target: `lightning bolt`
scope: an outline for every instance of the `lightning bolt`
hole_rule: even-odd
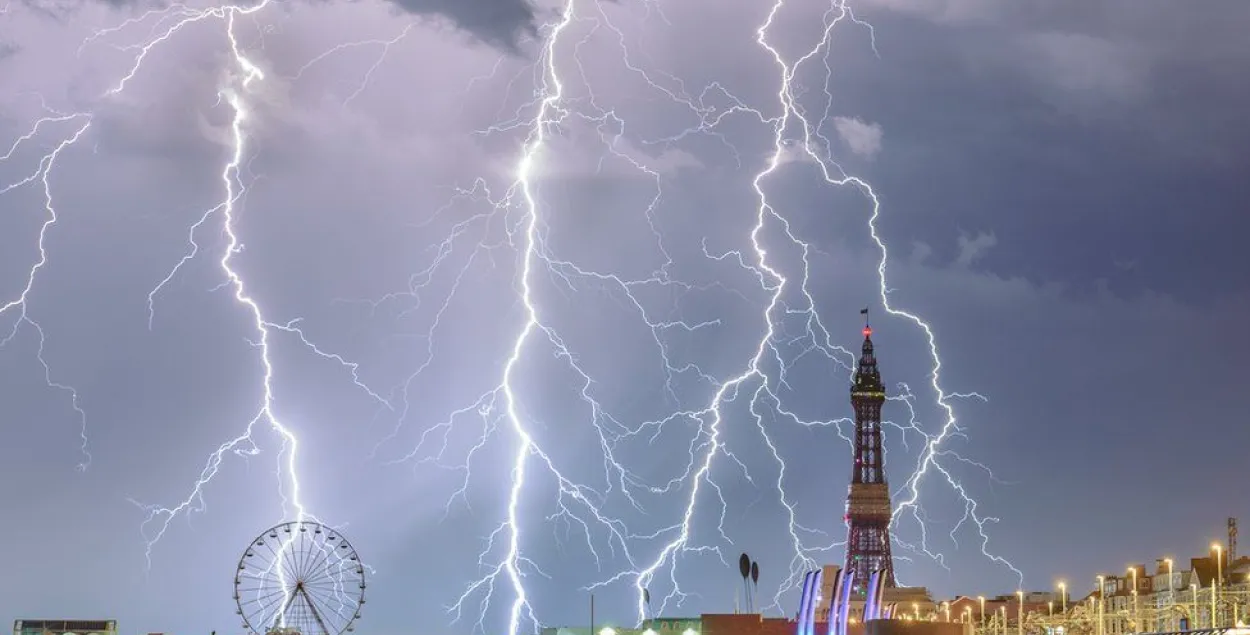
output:
[[[189,250],[148,294],[149,328],[154,324],[156,296],[201,250],[196,233],[215,216],[226,243],[217,264],[224,281],[218,288],[229,288],[233,300],[251,319],[257,356],[261,366],[259,404],[242,432],[219,446],[209,457],[186,497],[171,507],[146,504],[130,499],[147,514],[139,528],[145,541],[147,567],[151,567],[153,549],[169,529],[175,517],[205,510],[205,491],[229,454],[252,457],[261,451],[254,438],[259,426],[267,426],[281,439],[278,451],[278,487],[284,518],[317,520],[305,504],[299,473],[299,439],[294,429],[279,418],[274,388],[275,367],[273,353],[275,336],[291,335],[299,344],[320,357],[340,365],[350,373],[354,384],[388,409],[387,400],[360,381],[358,365],[317,346],[299,329],[300,318],[279,323],[269,320],[259,301],[249,293],[245,279],[233,259],[244,247],[237,229],[237,218],[248,188],[242,177],[250,115],[248,99],[266,74],[244,51],[235,28],[239,17],[256,15],[268,7],[270,0],[251,5],[228,5],[200,10],[177,5],[145,12],[114,27],[98,30],[84,41],[78,52],[96,41],[153,20],[150,38],[116,48],[135,53],[129,67],[100,98],[104,103],[123,94],[151,54],[193,24],[214,20],[221,21],[232,65],[218,95],[218,105],[224,103],[231,111],[229,153],[220,172],[222,199],[198,218],[188,231]],[[25,286],[17,297],[0,306],[0,315],[14,311],[18,316],[12,331],[0,343],[0,347],[14,338],[22,325],[30,325],[38,335],[37,356],[49,385],[70,394],[73,408],[82,419],[84,470],[89,463],[85,414],[78,404],[78,393],[72,387],[56,382],[44,357],[44,330],[27,311],[38,274],[50,259],[45,240],[58,219],[49,176],[64,152],[84,138],[96,118],[92,111],[68,114],[54,112],[37,120],[26,133],[19,137],[0,161],[8,161],[24,144],[32,141],[47,127],[62,123],[77,127],[38,161],[36,170],[24,178],[0,188],[0,196],[37,180],[42,183],[47,217],[40,230],[37,243],[39,257],[28,272]],[[279,547],[275,568],[285,595],[289,591],[283,559],[288,557],[293,537]],[[278,614],[278,626],[285,626],[285,613]]]
[[[80,405],[78,391],[73,387],[54,379],[52,370],[45,356],[46,336],[44,329],[30,314],[29,301],[39,273],[49,262],[47,238],[59,218],[53,202],[53,192],[50,180],[52,172],[64,152],[78,141],[91,128],[92,118],[88,113],[53,113],[37,120],[28,132],[20,136],[0,159],[0,163],[7,161],[17,153],[22,145],[36,139],[42,126],[64,123],[70,124],[73,132],[57,142],[52,150],[38,159],[36,170],[25,177],[0,188],[0,196],[36,181],[42,185],[45,219],[40,227],[36,244],[38,257],[27,272],[25,284],[18,295],[0,306],[0,316],[10,313],[17,313],[12,328],[0,341],[0,348],[8,345],[19,333],[23,324],[33,329],[37,339],[36,358],[42,369],[46,385],[68,395],[71,407],[79,418],[81,443],[80,449],[82,460],[77,466],[79,471],[87,471],[92,458],[88,448],[87,415]]]
[[[241,434],[219,446],[210,456],[188,495],[172,507],[140,505],[147,513],[142,529],[147,542],[145,556],[150,567],[153,548],[164,535],[173,519],[183,513],[204,510],[204,490],[218,471],[227,454],[254,455],[261,452],[253,438],[257,424],[267,424],[283,441],[278,453],[280,474],[285,472],[285,479],[280,479],[279,491],[286,506],[292,507],[296,521],[310,517],[302,498],[298,469],[298,436],[276,415],[273,385],[272,337],[275,330],[296,331],[294,326],[279,326],[267,320],[259,303],[249,294],[243,276],[234,268],[233,257],[243,249],[235,226],[238,206],[247,189],[239,177],[245,154],[246,126],[248,119],[246,95],[254,83],[265,79],[262,70],[242,52],[235,29],[237,17],[265,10],[270,0],[249,7],[231,5],[198,11],[176,6],[156,14],[165,17],[176,10],[177,18],[173,24],[141,46],[131,68],[105,95],[111,97],[120,94],[141,69],[144,61],[157,46],[169,40],[189,25],[209,19],[222,20],[235,69],[218,96],[233,112],[230,125],[230,154],[220,173],[224,199],[204,213],[190,229],[189,238],[192,248],[157,285],[149,295],[149,325],[155,314],[154,297],[200,250],[194,234],[211,216],[219,214],[226,244],[218,264],[234,300],[250,317],[257,339],[253,341],[262,367],[260,403]],[[288,545],[283,545],[280,555],[288,551]],[[149,533],[148,526],[153,524],[157,528]]]
[[[905,444],[909,435],[921,441],[916,467],[905,481],[895,506],[895,522],[906,516],[920,523],[921,544],[900,543],[945,565],[942,555],[929,548],[920,491],[936,474],[964,501],[964,516],[950,533],[974,524],[983,554],[1023,576],[1010,562],[990,551],[987,526],[993,523],[947,466],[952,461],[988,469],[949,448],[950,440],[962,435],[952,402],[977,395],[945,391],[936,334],[925,320],[892,304],[886,275],[889,253],[878,231],[879,201],[870,184],[845,172],[831,156],[825,130],[831,101],[829,53],[836,26],[847,22],[873,33],[844,0],[833,0],[826,12],[821,39],[805,53],[790,61],[771,43],[771,27],[788,2],[776,0],[756,31],[756,45],[775,62],[778,80],[775,105],[757,109],[715,82],[694,95],[673,75],[643,69],[600,0],[565,0],[557,18],[542,27],[541,49],[533,66],[534,98],[482,135],[521,132],[520,154],[506,188],[497,196],[485,178],[461,190],[426,223],[430,224],[459,201],[484,208],[454,223],[426,268],[410,277],[409,288],[372,304],[409,300],[422,307],[439,272],[453,268],[450,288],[436,308],[419,366],[402,383],[393,438],[410,417],[410,391],[435,359],[435,342],[446,314],[474,264],[511,249],[517,256],[516,284],[521,316],[496,384],[422,432],[413,450],[399,459],[462,472],[464,482],[447,500],[446,508],[467,495],[474,460],[495,436],[508,437],[511,475],[502,519],[489,535],[478,562],[484,571],[448,608],[458,620],[474,597],[480,598],[480,630],[498,584],[512,595],[506,612],[508,635],[539,624],[525,581],[529,575],[547,575],[525,552],[526,513],[537,472],[554,478],[556,512],[544,520],[580,531],[597,564],[605,547],[626,566],[585,587],[589,590],[627,583],[636,595],[638,621],[647,618],[649,589],[667,584],[658,612],[691,596],[679,583],[679,560],[688,556],[723,557],[722,549],[733,542],[724,527],[729,505],[713,471],[722,464],[760,486],[730,446],[726,428],[735,424],[727,408],[741,400],[778,471],[769,486],[785,511],[792,560],[774,601],[775,608],[817,556],[841,544],[800,521],[798,502],[787,492],[785,451],[770,431],[779,425],[832,427],[843,439],[849,419],[809,420],[785,403],[789,372],[803,356],[820,355],[834,368],[851,372],[855,355],[836,343],[818,311],[809,283],[812,246],[795,233],[786,215],[771,203],[767,182],[795,159],[815,164],[830,187],[855,187],[872,206],[867,228],[881,255],[877,270],[882,304],[890,315],[911,322],[926,335],[932,366],[929,383],[944,417],[938,431],[929,431],[917,420],[910,388],[894,399],[906,404],[911,419],[894,425]],[[229,455],[252,456],[261,451],[253,435],[266,426],[282,439],[278,456],[284,515],[313,519],[301,494],[298,466],[299,438],[280,418],[273,388],[275,339],[285,336],[348,371],[354,384],[387,409],[393,404],[361,381],[356,364],[316,346],[299,328],[300,320],[274,321],[251,294],[233,259],[244,245],[235,227],[248,187],[243,178],[251,97],[267,76],[245,52],[235,31],[237,18],[263,12],[272,0],[252,5],[230,5],[200,10],[177,5],[150,11],[92,35],[83,46],[154,19],[151,36],[119,49],[135,53],[130,66],[103,98],[120,96],[151,54],[191,24],[220,20],[229,48],[232,73],[218,97],[231,110],[230,151],[220,173],[222,198],[187,229],[188,251],[148,295],[149,327],[155,322],[158,295],[201,250],[197,232],[216,219],[227,241],[217,264],[237,306],[249,316],[261,372],[261,399],[242,432],[212,451],[188,495],[172,506],[141,505],[147,515],[141,527],[149,559],[175,517],[205,510],[205,491]],[[674,262],[655,217],[662,192],[661,172],[627,146],[624,119],[600,101],[578,54],[583,45],[602,32],[617,39],[626,69],[668,100],[687,109],[695,123],[677,135],[643,142],[646,147],[668,148],[690,135],[709,135],[721,141],[738,162],[743,156],[719,129],[724,122],[742,115],[772,130],[772,152],[750,183],[758,200],[752,226],[738,248],[715,250],[704,243],[701,252],[711,264],[728,266],[756,280],[760,296],[754,299],[723,284],[699,285],[676,279]],[[562,133],[578,125],[592,128],[609,157],[654,180],[656,193],[644,210],[662,260],[648,276],[631,277],[590,269],[558,254],[546,235],[548,221],[538,187],[545,155]],[[613,414],[595,396],[595,383],[541,295],[544,279],[563,291],[589,286],[604,290],[635,314],[651,335],[673,408],[665,415],[633,424]],[[519,378],[527,361],[540,351],[553,355],[573,374],[603,459],[603,486],[577,482],[540,441]],[[654,289],[679,294],[716,288],[761,305],[759,337],[737,370],[721,377],[677,358],[667,335],[720,325],[720,320],[687,321],[664,316],[645,298]],[[86,459],[86,419],[73,388],[57,382],[43,357],[44,330],[28,315],[28,299],[48,258],[44,239],[57,221],[48,177],[61,154],[88,133],[94,113],[48,114],[14,143],[4,161],[48,126],[75,125],[28,177],[0,189],[0,195],[38,180],[44,185],[47,218],[38,237],[39,256],[20,295],[0,307],[19,316],[5,343],[25,324],[39,336],[39,357],[49,386],[67,392],[83,423],[83,452]],[[687,437],[688,460],[668,478],[656,481],[619,458],[622,445],[634,439],[657,439],[669,429]],[[612,493],[625,497],[632,511],[646,512],[646,497],[679,492],[682,503],[675,519],[638,532],[604,503]],[[799,70],[814,62],[824,62],[826,106],[818,120],[800,104]],[[293,78],[333,53],[363,45],[382,49],[344,105],[362,93],[391,47],[409,34],[411,24],[394,37],[341,44],[308,61]],[[463,456],[451,459],[451,434],[475,418],[475,440]],[[692,382],[708,389],[707,399],[686,405],[677,388]],[[792,272],[773,255],[779,250],[795,250],[802,266]],[[568,95],[569,77],[580,77],[585,95]],[[665,19],[658,4],[647,2],[648,15]],[[698,538],[705,521],[713,539]]]
[[[649,589],[665,573],[671,585],[658,610],[689,597],[678,582],[677,563],[682,555],[720,552],[731,541],[723,529],[727,503],[711,473],[718,457],[738,463],[748,481],[755,482],[724,440],[725,406],[749,395],[749,411],[779,470],[774,489],[787,515],[793,559],[775,600],[776,609],[803,571],[815,565],[813,555],[841,545],[836,541],[810,545],[811,536],[825,533],[803,525],[785,487],[786,461],[770,434],[766,416],[807,426],[827,425],[839,429],[850,420],[808,421],[784,406],[779,389],[788,387],[786,374],[800,356],[816,353],[850,372],[855,355],[835,343],[819,314],[809,285],[811,246],[793,232],[788,218],[771,204],[765,181],[797,157],[817,165],[829,186],[855,186],[873,205],[867,228],[881,253],[878,274],[882,303],[891,315],[911,321],[927,335],[933,366],[930,382],[946,420],[938,432],[928,432],[917,422],[909,389],[904,399],[912,415],[909,423],[892,425],[923,440],[917,467],[904,483],[894,518],[906,513],[923,524],[920,487],[936,471],[965,503],[965,513],[950,535],[969,522],[976,526],[984,555],[1021,575],[1009,561],[989,551],[986,527],[996,519],[979,514],[977,503],[943,462],[951,460],[989,469],[950,450],[948,440],[961,434],[951,400],[976,396],[945,392],[940,379],[941,360],[932,328],[922,318],[891,305],[886,279],[887,247],[877,231],[880,203],[868,182],[848,174],[819,146],[830,147],[822,132],[828,113],[815,122],[800,105],[794,79],[801,67],[825,54],[826,92],[830,99],[828,53],[836,25],[850,21],[873,34],[871,25],[857,18],[844,0],[833,1],[825,17],[823,37],[810,51],[790,62],[769,42],[770,30],[786,0],[778,0],[757,30],[756,43],[773,59],[778,70],[777,115],[767,116],[715,83],[692,99],[673,77],[676,88],[667,88],[632,62],[622,36],[597,1],[567,1],[558,20],[544,28],[543,48],[535,72],[537,97],[532,118],[521,115],[489,129],[488,133],[528,129],[513,182],[503,197],[495,200],[481,181],[457,197],[488,201],[490,209],[455,224],[430,267],[417,276],[410,295],[419,296],[469,226],[511,222],[508,242],[520,252],[519,293],[524,319],[505,363],[500,385],[423,432],[415,450],[405,457],[465,472],[465,482],[452,498],[465,495],[473,457],[505,423],[515,440],[505,518],[490,536],[479,560],[487,574],[470,584],[451,609],[458,620],[469,598],[480,593],[483,620],[497,582],[505,581],[512,594],[507,623],[508,634],[516,635],[526,622],[538,625],[524,581],[527,571],[543,573],[524,553],[522,506],[526,503],[527,477],[536,466],[557,477],[560,515],[578,523],[597,562],[599,558],[591,537],[592,524],[606,529],[630,567],[585,588],[591,590],[630,580],[637,596],[637,619],[647,619]],[[711,261],[732,263],[754,275],[767,299],[762,314],[763,329],[752,354],[738,374],[720,380],[691,365],[672,365],[662,336],[666,328],[696,329],[709,324],[652,321],[633,290],[650,285],[667,285],[686,290],[694,288],[670,277],[671,262],[659,231],[651,224],[666,260],[649,279],[633,280],[585,269],[553,254],[544,237],[543,207],[535,193],[535,166],[554,134],[578,120],[594,123],[609,154],[656,178],[658,201],[660,176],[619,149],[623,123],[615,112],[599,105],[575,51],[601,28],[618,35],[626,67],[675,103],[687,106],[699,122],[684,133],[651,143],[668,145],[691,134],[717,134],[717,127],[732,115],[746,114],[773,128],[773,153],[751,182],[759,203],[747,250],[703,251]],[[627,496],[632,487],[647,488],[612,452],[617,441],[681,421],[697,429],[685,470],[656,490],[685,492],[678,521],[651,532],[635,533],[585,496],[604,493],[568,480],[532,434],[514,378],[528,351],[545,344],[586,382],[580,396],[588,407],[605,456],[605,470]],[[690,371],[715,388],[708,402],[696,409],[681,409],[630,428],[607,413],[587,389],[593,382],[546,316],[547,309],[536,293],[535,280],[540,268],[571,290],[577,281],[594,280],[620,291],[654,334],[671,390],[674,377]],[[481,436],[458,466],[447,463],[448,437],[458,418],[474,413],[482,418]],[[557,57],[579,21],[593,25],[581,40],[574,40],[573,68],[583,78],[589,98],[565,100],[566,83]],[[789,273],[771,259],[764,235],[775,230],[801,255],[802,269]],[[715,528],[722,544],[706,544],[693,537],[707,491],[721,508]],[[426,340],[434,340],[440,319],[473,259],[500,246],[479,242],[457,274]],[[651,559],[637,556],[630,540],[666,540]],[[942,555],[929,549],[923,527],[920,546],[901,543],[946,565]],[[726,97],[731,105],[723,110],[704,105],[712,92]],[[792,337],[785,323],[801,319],[801,333]],[[577,502],[586,516],[576,516],[568,502]],[[656,200],[644,211],[650,223]],[[421,371],[434,356],[428,349]],[[520,220],[508,216],[519,207]],[[439,447],[424,455],[427,444]]]
[[[964,504],[964,513],[950,533],[952,541],[960,528],[970,522],[976,526],[982,555],[1014,572],[1023,585],[1023,573],[1004,557],[990,551],[986,526],[998,520],[978,513],[978,503],[942,462],[943,458],[971,464],[988,472],[989,468],[983,464],[965,458],[945,446],[950,439],[964,432],[957,422],[952,400],[963,397],[985,398],[977,393],[949,393],[942,387],[941,372],[942,364],[933,327],[918,315],[896,307],[890,301],[891,292],[887,280],[888,249],[876,226],[881,212],[879,198],[869,183],[844,171],[831,157],[828,150],[832,145],[822,133],[832,99],[829,87],[832,71],[827,57],[835,25],[846,20],[867,29],[876,53],[875,34],[871,25],[857,18],[846,0],[835,0],[826,14],[824,37],[819,44],[790,65],[768,41],[766,32],[785,2],[779,0],[758,33],[758,43],[771,54],[780,70],[781,86],[779,97],[783,113],[776,127],[774,160],[764,174],[771,173],[788,150],[784,131],[791,116],[797,123],[802,134],[795,142],[805,158],[818,166],[826,183],[832,186],[850,186],[859,190],[871,204],[871,214],[867,222],[870,236],[881,253],[877,268],[880,300],[887,313],[911,322],[925,333],[932,365],[930,384],[945,419],[937,433],[925,432],[917,423],[911,401],[906,401],[912,416],[907,429],[919,433],[924,439],[917,465],[903,485],[903,496],[896,501],[891,525],[895,525],[903,514],[917,520],[921,533],[919,550],[946,566],[943,556],[929,550],[919,491],[931,470],[940,474]],[[826,109],[823,118],[813,124],[799,102],[793,83],[799,67],[824,52]],[[786,224],[786,235],[804,250],[802,279],[805,297],[814,314],[814,303],[806,288],[808,274],[806,254],[811,247],[794,237],[784,220],[779,215],[777,219]],[[766,252],[756,249],[761,263]],[[916,546],[900,541],[902,545],[915,550]],[[757,187],[761,200],[765,200],[764,192]],[[911,396],[910,389],[905,387],[907,397]]]

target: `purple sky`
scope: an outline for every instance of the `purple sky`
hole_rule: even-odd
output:
[[[1250,516],[1239,487],[1244,456],[1250,278],[1245,252],[1250,96],[1249,4],[1214,0],[1188,12],[1155,0],[864,0],[851,4],[785,0],[763,33],[787,66],[815,50],[783,88],[780,66],[756,38],[772,6],[747,0],[537,3],[515,0],[156,5],[127,2],[9,0],[0,17],[0,423],[8,441],[0,445],[4,617],[114,617],[125,632],[240,632],[230,586],[240,553],[265,528],[304,513],[342,530],[372,569],[360,633],[508,633],[516,570],[528,601],[519,628],[582,622],[592,585],[601,621],[634,622],[640,585],[672,616],[732,610],[740,551],[761,561],[761,595],[791,614],[804,566],[842,560],[843,506],[850,469],[847,349],[858,350],[861,307],[871,306],[880,367],[889,390],[886,467],[898,501],[919,497],[896,521],[899,581],[946,595],[1014,592],[1049,588],[1061,577],[1078,593],[1097,572],[1202,552],[1231,516]],[[863,178],[877,195],[889,304],[928,323],[941,356],[940,384],[959,423],[915,475],[947,418],[932,384],[930,343],[918,322],[885,311],[866,188],[826,183],[821,170]]]

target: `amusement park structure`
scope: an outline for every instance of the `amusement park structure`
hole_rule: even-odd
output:
[[[240,559],[234,578],[234,596],[243,625],[253,635],[341,635],[352,630],[364,603],[365,569],[357,553],[348,540],[335,530],[315,522],[302,520],[282,523],[262,533],[251,542]]]

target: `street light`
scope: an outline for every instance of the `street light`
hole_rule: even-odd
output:
[[[1002,619],[1002,633],[1005,635],[1006,631],[1007,621],[1007,614],[1006,603],[1000,605],[1000,611]]]
[[[1133,601],[1132,618],[1133,625],[1135,629],[1137,628],[1138,614],[1138,572],[1136,567],[1130,566],[1127,571],[1131,574],[1133,583],[1131,592]]]
[[[1016,593],[1018,597],[1018,635],[1023,635],[1023,621],[1024,623],[1023,615],[1024,605],[1023,601],[1024,595],[1022,590],[1018,590]]]
[[[981,625],[984,629],[985,623],[985,606],[986,598],[983,596],[978,596],[978,600],[980,608],[980,619]]]
[[[1193,608],[1193,613],[1192,620],[1194,623],[1189,625],[1189,630],[1194,630],[1197,628],[1198,602],[1198,588],[1196,583],[1191,583],[1190,587],[1192,592],[1193,600],[1192,604]]]
[[[1175,600],[1173,595],[1175,586],[1173,580],[1174,573],[1173,570],[1173,560],[1170,558],[1165,558],[1164,561],[1167,564],[1168,570],[1167,582],[1168,596],[1167,602],[1171,605],[1175,605]]]
[[[1105,594],[1105,576],[1099,574],[1096,578],[1098,583],[1098,622],[1097,635],[1104,635]]]
[[[1217,596],[1220,590],[1220,583],[1222,576],[1222,546],[1218,543],[1213,543],[1212,548],[1216,553],[1217,575],[1213,582],[1212,588],[1211,605],[1211,627],[1216,629],[1217,623],[1216,615],[1217,607]]]
[[[1058,584],[1061,596],[1061,613],[1066,615],[1066,601],[1067,597],[1066,584],[1064,581],[1060,581]]]

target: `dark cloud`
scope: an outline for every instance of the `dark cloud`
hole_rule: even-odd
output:
[[[525,39],[536,36],[538,32],[538,11],[531,0],[389,0],[402,10],[415,15],[445,19],[450,25],[488,44],[518,54]],[[20,0],[33,10],[60,19],[67,17],[73,7],[64,0]],[[123,6],[148,3],[148,0],[101,0],[113,6]],[[248,5],[255,4],[258,0],[246,0],[241,4]]]
[[[434,15],[444,17],[456,26],[487,42],[515,52],[525,37],[537,35],[536,10],[531,0],[390,0],[404,10],[419,15]]]

